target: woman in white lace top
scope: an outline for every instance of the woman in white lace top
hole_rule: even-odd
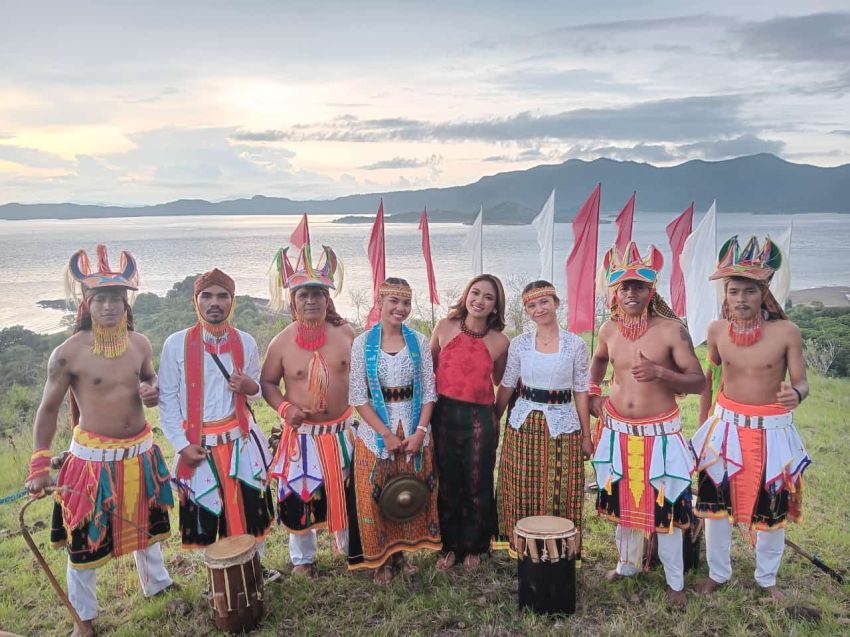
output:
[[[349,399],[361,417],[354,454],[354,476],[357,505],[350,518],[349,570],[373,569],[375,582],[386,584],[393,580],[395,566],[415,573],[415,567],[404,560],[403,551],[422,549],[441,550],[437,505],[437,479],[433,468],[429,429],[431,414],[437,397],[430,346],[426,337],[403,324],[411,310],[411,289],[404,279],[388,278],[379,289],[380,322],[356,338],[352,346]],[[401,475],[412,476],[422,487],[421,509],[415,501],[406,503],[415,514],[396,508],[391,515],[381,505],[385,488],[384,506],[393,487],[391,481]]]
[[[581,535],[584,483],[584,461],[592,454],[589,414],[588,347],[580,337],[559,327],[557,320],[559,301],[554,287],[546,281],[534,281],[523,290],[523,307],[536,326],[513,339],[509,348],[507,366],[498,391],[496,403],[497,412],[500,416],[512,400],[502,446],[497,488],[497,506],[499,517],[499,547],[513,549],[513,529],[518,520],[531,515],[550,515],[570,519]]]

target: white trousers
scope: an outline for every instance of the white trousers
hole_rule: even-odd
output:
[[[72,605],[82,620],[87,621],[94,619],[97,614],[96,581],[97,568],[85,569],[73,569],[69,559],[67,569],[67,582],[68,596]],[[160,543],[156,543],[144,550],[134,551],[133,555],[141,585],[145,596],[150,597],[162,591],[173,583],[165,567]]]
[[[718,584],[723,584],[731,578],[732,573],[731,556],[732,524],[726,517],[717,519],[705,519],[706,558],[709,566],[709,577]],[[756,535],[754,579],[760,587],[771,587],[776,585],[776,578],[784,551],[785,530],[783,528],[771,531],[757,531]]]
[[[317,537],[315,529],[302,534],[289,533],[289,548],[291,561],[294,566],[311,564],[315,562],[317,550]],[[342,554],[348,555],[348,529],[335,533],[337,546]]]
[[[674,528],[672,533],[667,534],[661,533],[656,533],[659,557],[664,569],[665,577],[668,586],[675,591],[682,591],[684,587],[683,538],[681,528]],[[644,542],[644,535],[642,531],[623,527],[618,524],[615,533],[615,539],[619,555],[616,571],[620,576],[631,576],[642,571]]]

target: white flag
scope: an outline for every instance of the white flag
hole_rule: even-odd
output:
[[[778,303],[780,307],[784,308],[790,292],[791,286],[791,241],[793,229],[793,215],[791,221],[786,231],[780,236],[776,242],[782,254],[782,262],[779,268],[774,275],[770,285],[770,289]]]
[[[483,273],[483,204],[472,225],[469,237],[472,253],[472,261],[473,277]]]
[[[539,278],[550,282],[554,282],[554,266],[553,261],[554,243],[555,191],[554,188],[539,214],[532,220],[532,224],[535,228],[537,232],[537,239],[540,252],[540,260],[541,266]]]
[[[716,236],[716,200],[697,227],[686,240],[680,259],[680,264],[684,276],[686,296],[687,324],[694,346],[698,346],[706,340],[707,327],[710,322],[719,318],[719,300],[716,285],[708,279],[716,268],[717,253]]]

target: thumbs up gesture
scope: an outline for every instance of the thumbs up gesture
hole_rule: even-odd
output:
[[[636,347],[634,351],[631,370],[634,378],[639,382],[650,382],[660,379],[659,365],[647,358],[640,349]]]
[[[783,407],[790,410],[794,409],[798,406],[800,402],[798,394],[790,384],[783,381],[780,384],[780,390],[776,393],[777,403]]]

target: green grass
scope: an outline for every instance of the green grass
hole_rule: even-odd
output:
[[[716,635],[850,635],[850,583],[841,586],[787,549],[778,582],[789,598],[784,606],[767,603],[752,581],[753,551],[738,533],[733,546],[734,580],[712,598],[702,599],[692,594],[686,612],[668,609],[664,599],[664,578],[660,570],[613,584],[604,581],[604,573],[616,563],[612,525],[594,516],[592,497],[585,502],[585,556],[578,578],[579,608],[573,617],[556,619],[518,611],[516,604],[516,564],[501,553],[485,561],[477,573],[468,576],[460,568],[447,575],[434,570],[435,554],[421,553],[413,558],[422,567],[418,575],[397,579],[388,589],[375,586],[367,575],[347,573],[343,557],[332,553],[327,535],[321,534],[319,561],[320,577],[314,581],[289,578],[286,533],[278,528],[268,537],[265,563],[284,571],[282,582],[268,587],[266,599],[267,615],[255,635],[492,635],[678,635],[693,637]],[[850,380],[812,378],[812,396],[797,413],[798,427],[814,462],[806,474],[803,524],[789,526],[788,537],[836,568],[846,569],[850,560],[850,441]],[[183,590],[145,601],[129,557],[108,564],[99,570],[98,589],[101,613],[95,623],[100,634],[126,637],[217,635],[210,610],[200,595],[205,585],[205,571],[197,553],[182,551],[176,536],[164,544],[168,568]],[[19,503],[0,505],[0,629],[26,635],[64,635],[73,625],[17,530]],[[0,496],[20,489],[31,448],[28,432],[0,441]],[[33,535],[58,578],[64,583],[65,554],[48,548],[49,502],[42,500],[28,509],[29,527],[40,526]],[[811,606],[823,613],[819,621],[799,620],[784,608],[801,604]],[[690,397],[682,408],[688,435],[696,428],[696,400]],[[267,430],[275,418],[271,410],[262,407],[259,418]],[[54,445],[55,450],[67,442],[67,430]],[[687,575],[691,585],[703,572]],[[171,520],[176,531],[176,510]],[[170,458],[168,443],[162,445]]]

